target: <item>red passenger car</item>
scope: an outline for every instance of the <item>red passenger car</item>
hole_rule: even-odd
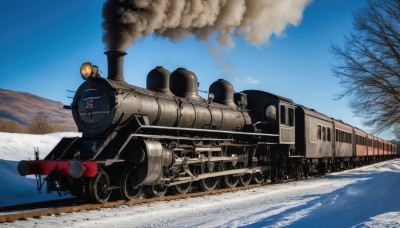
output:
[[[368,163],[368,159],[367,157],[368,153],[367,148],[367,133],[357,128],[353,128],[353,149],[354,147],[356,157],[355,161],[357,165],[363,165]]]

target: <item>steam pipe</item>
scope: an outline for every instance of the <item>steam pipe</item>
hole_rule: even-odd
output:
[[[126,56],[126,52],[120,51],[106,51],[108,52],[103,53],[107,55],[108,65],[108,79],[116,81],[119,81],[124,82],[123,68],[124,58],[125,54]]]

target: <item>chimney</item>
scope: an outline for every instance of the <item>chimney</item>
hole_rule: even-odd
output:
[[[104,53],[107,55],[108,63],[108,79],[116,81],[124,82],[123,67],[124,59],[124,55],[126,55],[126,52],[120,51],[108,51]]]

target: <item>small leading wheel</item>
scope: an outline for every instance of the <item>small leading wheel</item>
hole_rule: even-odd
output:
[[[137,175],[137,171],[135,168],[131,168],[124,171],[121,178],[121,194],[125,200],[132,200],[139,197],[141,194],[142,190],[142,186],[138,186]]]
[[[168,187],[162,184],[154,184],[150,186],[149,189],[151,195],[157,197],[161,197],[165,195],[167,191]]]
[[[235,175],[226,175],[224,176],[223,177],[223,181],[224,185],[228,188],[232,188],[236,187],[236,186],[239,182],[239,177]],[[223,165],[223,170],[225,171],[230,170],[234,170],[235,168],[232,164],[231,162],[224,162]]]
[[[111,193],[111,189],[109,189],[110,184],[109,179],[107,173],[103,171],[99,171],[96,175],[96,176],[91,179],[89,189],[90,195],[92,199],[99,203],[103,203],[107,202],[110,197]]]
[[[246,173],[248,174],[244,174],[239,177],[239,182],[241,186],[245,186],[249,185],[253,177],[253,174],[251,173]]]
[[[190,191],[191,187],[191,183],[193,182],[189,182],[187,183],[179,184],[174,186],[174,191],[175,189],[176,193],[181,194],[185,194]]]

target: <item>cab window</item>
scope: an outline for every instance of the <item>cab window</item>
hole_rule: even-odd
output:
[[[294,110],[293,108],[289,108],[288,111],[288,126],[294,126]]]
[[[280,118],[281,118],[280,122],[282,125],[286,125],[286,110],[285,106],[281,105],[280,108]]]

